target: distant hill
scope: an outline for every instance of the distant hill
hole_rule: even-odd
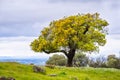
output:
[[[0,62],[16,62],[24,64],[32,64],[30,63],[37,65],[45,65],[45,63],[47,60],[47,58],[20,58],[6,57],[0,57]]]

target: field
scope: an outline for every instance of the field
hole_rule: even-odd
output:
[[[46,71],[46,74],[37,73],[33,72],[33,67],[32,65],[18,64],[20,63],[10,62],[0,62],[0,76],[14,77],[17,80],[120,80],[120,70],[116,69],[104,68],[86,68],[88,67],[83,68],[79,68],[71,67],[72,68],[64,67],[56,67],[53,69],[46,67],[42,66],[42,69],[43,67]],[[49,76],[51,75],[56,75],[54,76]]]

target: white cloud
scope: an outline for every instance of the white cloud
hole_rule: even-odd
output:
[[[93,53],[90,55],[95,57],[100,56],[105,56],[106,57],[111,54],[115,54],[116,56],[120,56],[120,35],[116,34],[117,35],[113,34],[115,35],[108,35],[106,36],[107,40],[107,42],[105,46],[100,47],[100,52],[99,53],[95,53],[95,54]]]
[[[52,56],[44,53],[36,53],[31,50],[29,44],[30,46],[30,43],[37,37],[2,37],[4,38],[0,38],[0,56],[6,56],[21,57],[34,57],[38,58],[38,57],[42,58]],[[120,54],[118,54],[120,50],[120,35],[108,35],[107,37],[107,41],[106,45],[100,48],[100,52],[101,53],[97,54],[92,53],[91,56],[96,56],[100,55],[105,56],[112,54],[114,54],[118,56]]]
[[[0,37],[0,56],[8,56],[6,55],[13,56],[41,56],[44,54],[34,54],[34,52],[30,50],[29,44],[33,39],[33,37],[11,37],[13,38],[3,36],[37,36],[39,35],[41,30],[48,25],[50,21],[55,20],[61,18],[65,16],[73,15],[79,13],[91,13],[98,12],[102,18],[107,20],[109,23],[109,27],[108,25],[109,31],[109,33],[115,33],[119,35],[109,35],[108,38],[107,36],[108,41],[106,45],[100,49],[102,50],[99,52],[103,55],[111,54],[115,53],[115,54],[119,53],[120,43],[120,36],[119,38],[120,28],[120,23],[119,25],[120,17],[120,0],[115,0],[117,1],[111,0],[68,0],[0,0],[0,36],[1,36],[5,37],[3,38]]]
[[[47,58],[49,55],[42,53],[37,53],[33,52],[30,48],[30,42],[31,42],[36,38],[34,37],[3,37],[5,38],[0,38],[0,56],[5,56],[20,57],[30,57],[43,58]]]

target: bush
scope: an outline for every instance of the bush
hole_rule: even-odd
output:
[[[83,66],[81,67],[86,66],[87,66],[88,62],[88,58],[85,54],[81,53],[77,53],[74,58],[73,61],[74,66],[80,67]]]
[[[120,69],[120,59],[118,58],[114,55],[109,55],[107,59],[107,66],[110,68],[116,68]]]
[[[64,66],[66,65],[66,59],[64,55],[61,55],[55,54],[51,57],[50,57],[46,63],[47,65],[51,65]]]
[[[92,67],[96,67],[94,68],[99,67],[107,67],[106,63],[106,59],[103,57],[99,57],[95,59],[89,59],[89,66]]]

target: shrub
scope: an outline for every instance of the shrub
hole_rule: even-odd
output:
[[[99,57],[95,59],[89,59],[89,66],[92,67],[96,67],[94,68],[99,67],[107,67],[106,63],[106,59],[105,58],[100,56],[101,57]]]
[[[107,66],[110,68],[116,68],[120,69],[120,59],[118,58],[114,55],[109,55],[107,59]]]
[[[88,58],[85,54],[81,53],[77,53],[74,58],[73,61],[73,65],[79,67],[83,66],[81,67],[86,66],[87,66],[88,62]]]
[[[66,65],[66,59],[64,55],[61,55],[55,54],[51,57],[50,57],[46,63],[47,64],[51,65],[64,66]]]

